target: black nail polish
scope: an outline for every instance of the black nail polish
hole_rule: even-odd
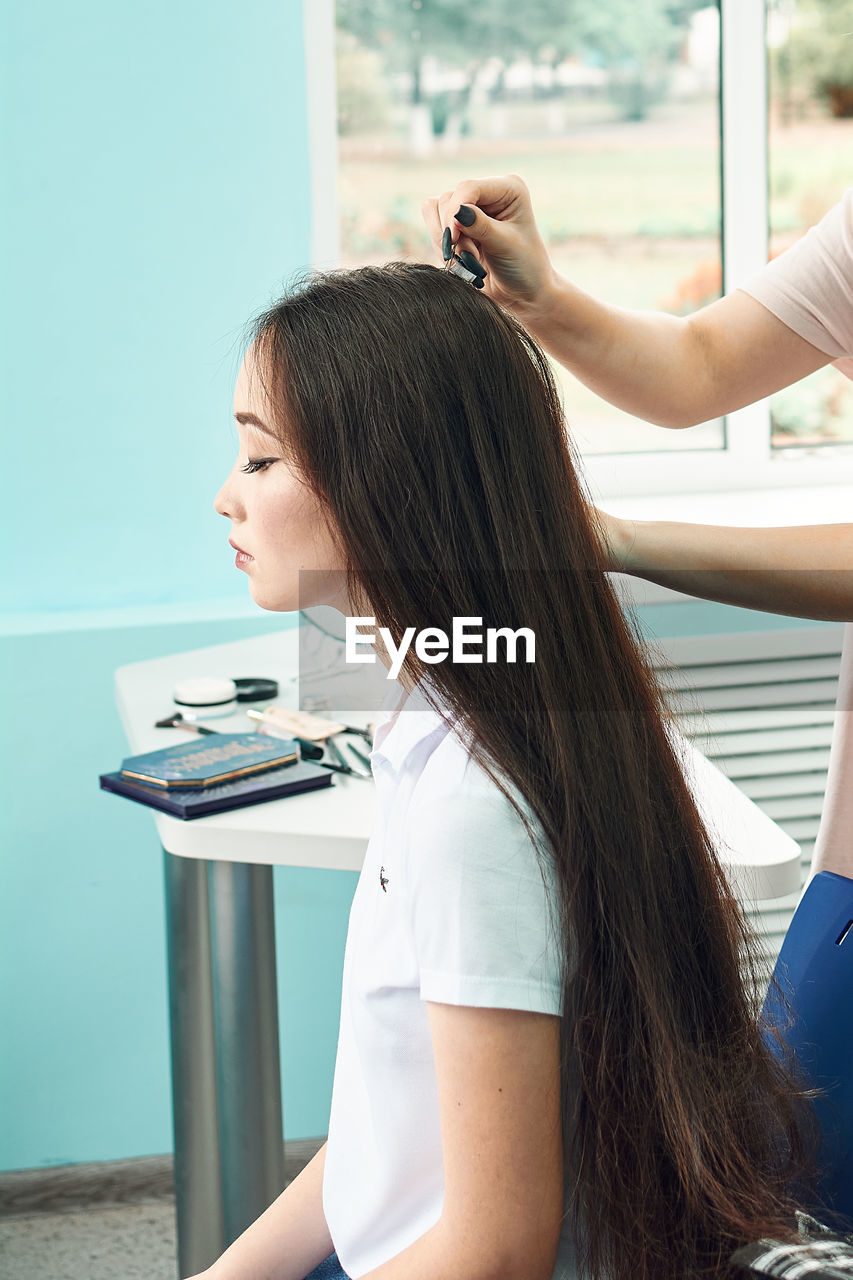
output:
[[[458,256],[463,265],[481,279],[485,278],[487,273],[485,269],[476,257],[468,251],[464,250],[460,250]]]
[[[465,226],[472,226],[476,219],[476,213],[469,205],[461,204],[454,217]]]
[[[448,227],[444,229],[442,240],[442,253],[444,261],[449,261],[452,256],[453,249],[452,246],[452,229]]]
[[[471,282],[475,287],[480,289],[484,288],[484,278],[476,278]]]

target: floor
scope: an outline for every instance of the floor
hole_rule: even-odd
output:
[[[168,1155],[21,1171],[0,1176],[0,1280],[178,1280],[177,1241],[172,1156]],[[327,1138],[288,1139],[284,1146],[284,1186],[288,1185],[315,1155]]]
[[[166,1199],[128,1205],[94,1208],[73,1212],[46,1213],[0,1219],[0,1280],[178,1280],[174,1200]]]

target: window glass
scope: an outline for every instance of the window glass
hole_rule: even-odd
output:
[[[770,253],[772,258],[796,241],[836,203],[852,180],[850,161],[853,145],[853,6],[852,0],[767,0],[769,98]],[[853,441],[853,382],[830,365],[771,398],[771,442],[774,449],[823,449]]]
[[[511,0],[336,0],[341,265],[430,258],[432,252],[420,212],[422,198],[447,190],[463,178],[518,171],[531,189],[538,221],[558,270],[597,297],[617,305],[686,314],[720,295],[719,6],[688,0],[574,0],[531,0],[522,6]],[[555,363],[570,426],[585,453],[723,448],[725,438],[720,420],[680,432],[652,426],[607,405]]]

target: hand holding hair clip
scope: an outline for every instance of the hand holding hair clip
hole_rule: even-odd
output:
[[[474,255],[465,250],[461,250],[458,255],[454,253],[451,227],[444,230],[442,240],[442,252],[445,263],[445,268],[478,288],[484,288],[484,280],[487,274],[486,270]]]

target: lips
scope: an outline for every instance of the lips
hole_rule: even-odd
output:
[[[242,554],[249,555],[249,553],[245,551],[236,544],[233,539],[229,539],[229,543],[232,547],[236,551]]]

